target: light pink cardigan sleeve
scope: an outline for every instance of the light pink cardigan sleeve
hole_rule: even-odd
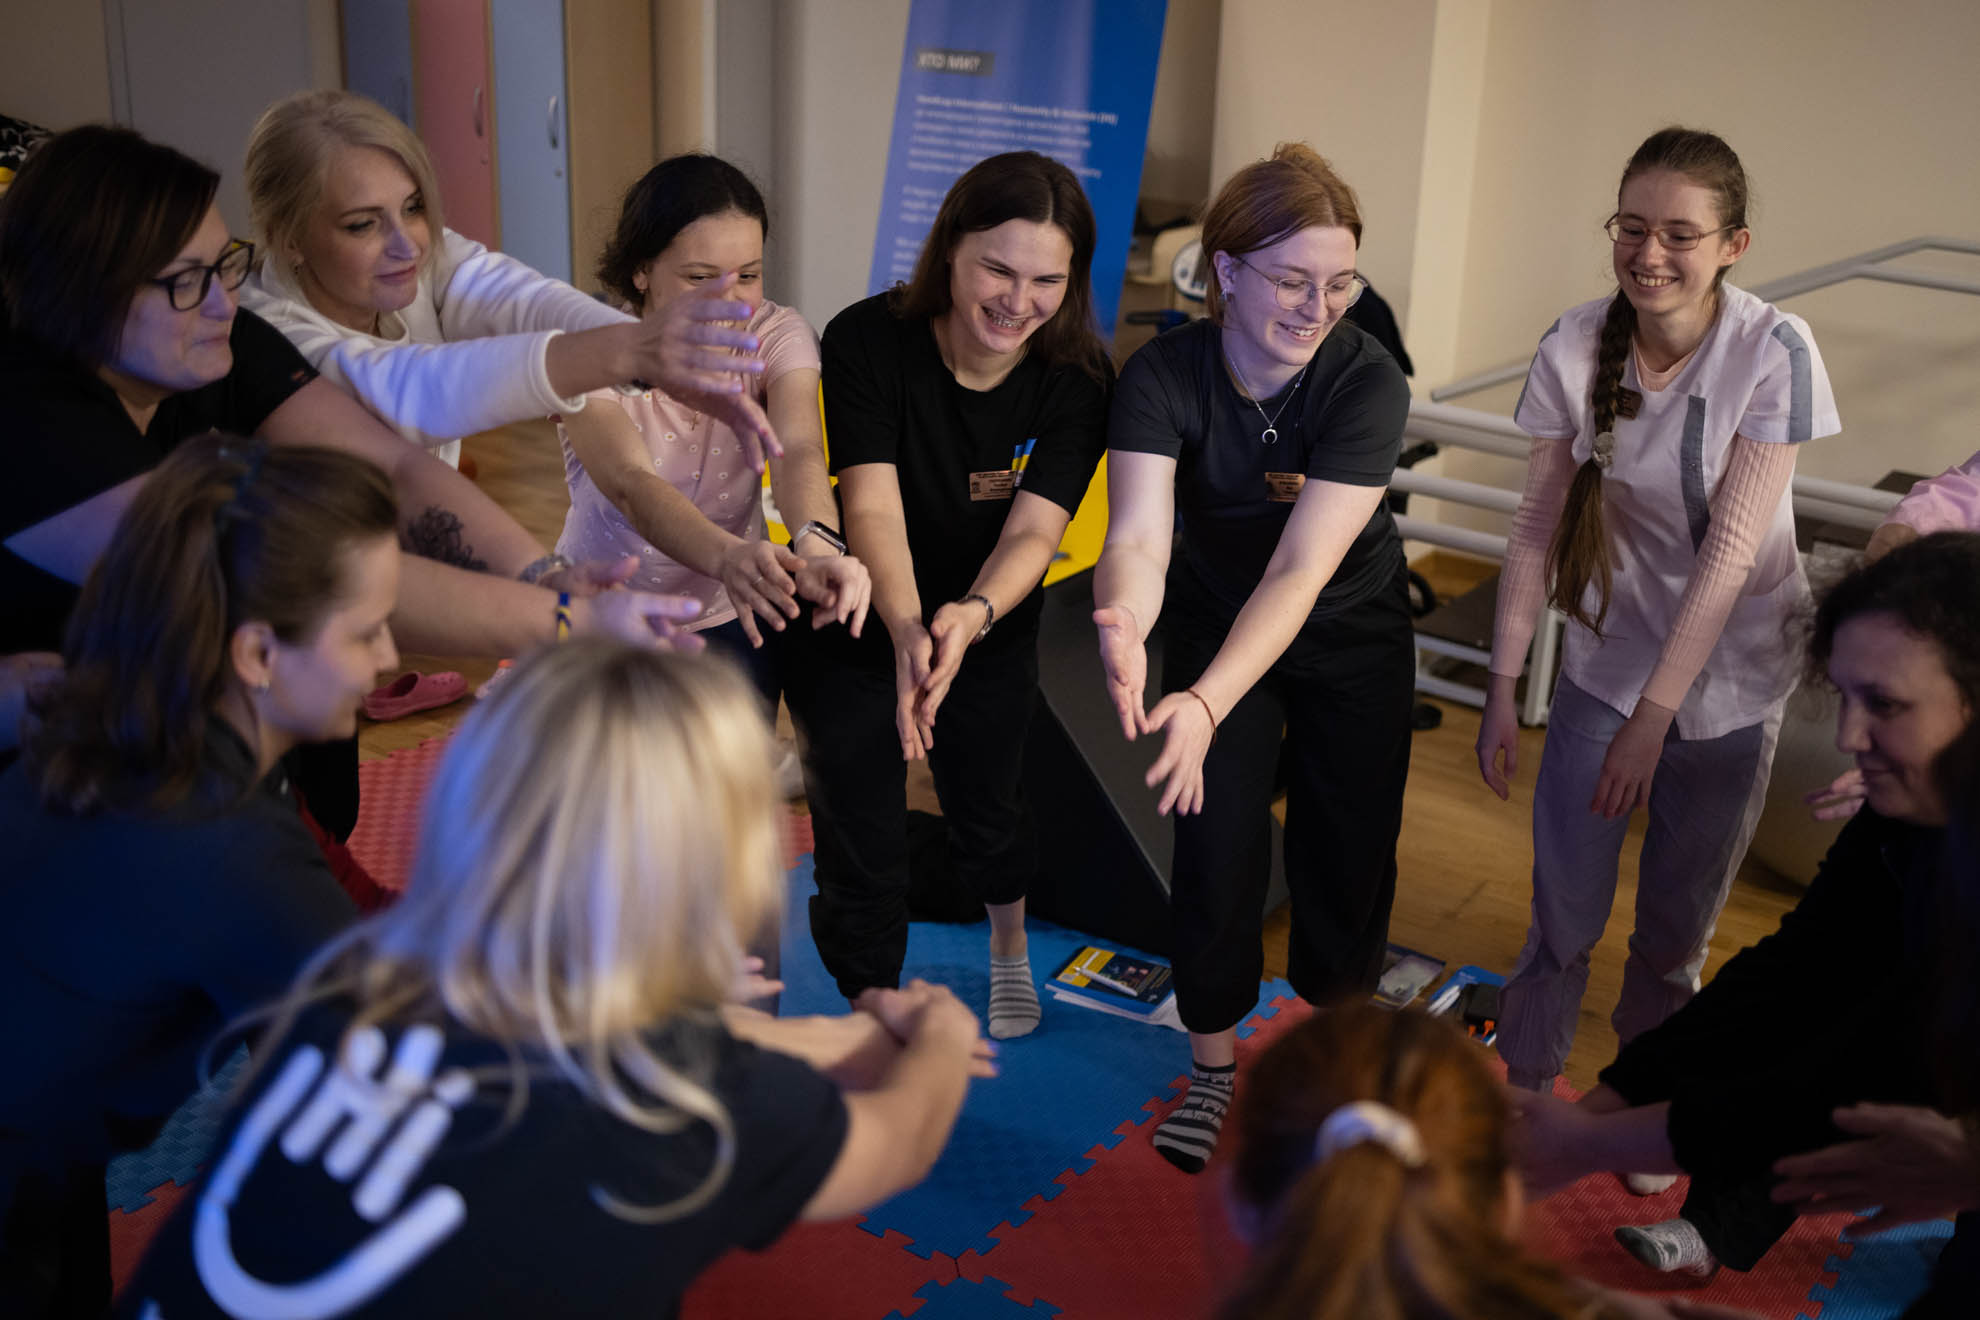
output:
[[[1949,530],[1980,530],[1980,453],[1960,465],[1949,469],[1936,477],[1917,483],[1890,513],[1884,522],[1902,522],[1923,534]]]
[[[1795,445],[1757,443],[1735,435],[1728,466],[1712,496],[1710,525],[1656,666],[1642,692],[1644,699],[1675,711],[1706,662],[1754,566],[1756,553],[1794,471]],[[1575,472],[1569,438],[1535,438],[1522,499],[1514,517],[1498,594],[1490,672],[1513,677],[1521,673],[1547,590],[1547,553]]]

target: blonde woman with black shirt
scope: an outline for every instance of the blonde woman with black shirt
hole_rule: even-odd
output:
[[[1343,315],[1365,286],[1355,268],[1362,226],[1354,193],[1310,146],[1292,143],[1237,171],[1205,212],[1203,246],[1210,257],[1209,318],[1167,333],[1139,350],[1124,368],[1108,430],[1110,523],[1094,586],[1101,655],[1125,737],[1161,733],[1163,746],[1146,779],[1176,827],[1171,894],[1178,1007],[1191,1036],[1193,1081],[1184,1105],[1157,1129],[1154,1144],[1176,1166],[1195,1173],[1207,1162],[1233,1090],[1235,1027],[1256,1002],[1262,967],[1262,910],[1270,872],[1269,815],[1282,742],[1287,752],[1285,869],[1293,905],[1288,977],[1310,1002],[1374,985],[1386,940],[1410,739],[1414,662],[1402,543],[1382,497],[1395,466],[1409,398],[1393,357]],[[1163,695],[1145,710],[1146,638],[1164,617]],[[1178,512],[1181,553],[1170,563]]]

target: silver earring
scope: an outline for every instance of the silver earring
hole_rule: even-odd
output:
[[[263,696],[267,695],[271,688],[271,681],[267,679],[263,679],[252,687],[256,695]]]

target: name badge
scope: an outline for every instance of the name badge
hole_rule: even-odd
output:
[[[969,492],[971,501],[1011,500],[1019,486],[1020,472],[1007,469],[971,473],[969,477]]]
[[[1296,502],[1306,479],[1305,474],[1295,473],[1266,472],[1267,499],[1272,502]]]

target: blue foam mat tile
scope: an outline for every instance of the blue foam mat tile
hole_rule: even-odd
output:
[[[959,1278],[947,1282],[931,1281],[916,1292],[923,1302],[911,1312],[912,1320],[1037,1320],[1057,1314],[1060,1309],[1041,1299],[1028,1306],[1020,1304],[1003,1295],[1011,1285],[986,1275],[979,1283]],[[910,1313],[897,1310],[887,1315],[886,1320],[904,1320]]]
[[[246,1049],[238,1047],[213,1077],[174,1112],[150,1146],[112,1159],[106,1170],[106,1208],[133,1215],[152,1202],[151,1192],[169,1182],[182,1186],[192,1182],[209,1157],[226,1117],[228,1098],[247,1061]]]
[[[1950,1222],[1943,1220],[1905,1226],[1862,1239],[1851,1239],[1847,1253],[1830,1257],[1823,1268],[1837,1276],[1833,1284],[1815,1286],[1808,1300],[1820,1304],[1819,1320],[1886,1320],[1900,1315],[1908,1305],[1925,1291],[1935,1264],[1954,1228]]]
[[[1045,977],[1091,938],[1035,919],[1028,923],[1029,953],[1044,1012],[1040,1027],[1029,1036],[999,1043],[999,1078],[973,1083],[954,1134],[927,1180],[869,1212],[863,1228],[877,1235],[896,1229],[912,1240],[906,1249],[921,1257],[992,1253],[997,1244],[990,1232],[1002,1224],[1020,1225],[1030,1216],[1021,1208],[1035,1196],[1052,1199],[1065,1190],[1058,1175],[1091,1169],[1090,1151],[1114,1147],[1151,1118],[1150,1101],[1167,1100],[1189,1067],[1188,1038],[1182,1033],[1055,1002],[1043,988]],[[916,922],[911,927],[903,978],[920,977],[947,985],[980,1015],[988,1013],[988,924],[954,925]],[[806,906],[813,888],[809,856],[792,869],[782,951],[783,1013],[842,1013],[846,1006],[811,943]],[[1276,998],[1293,994],[1286,982],[1266,984],[1259,1014],[1273,1016]]]

